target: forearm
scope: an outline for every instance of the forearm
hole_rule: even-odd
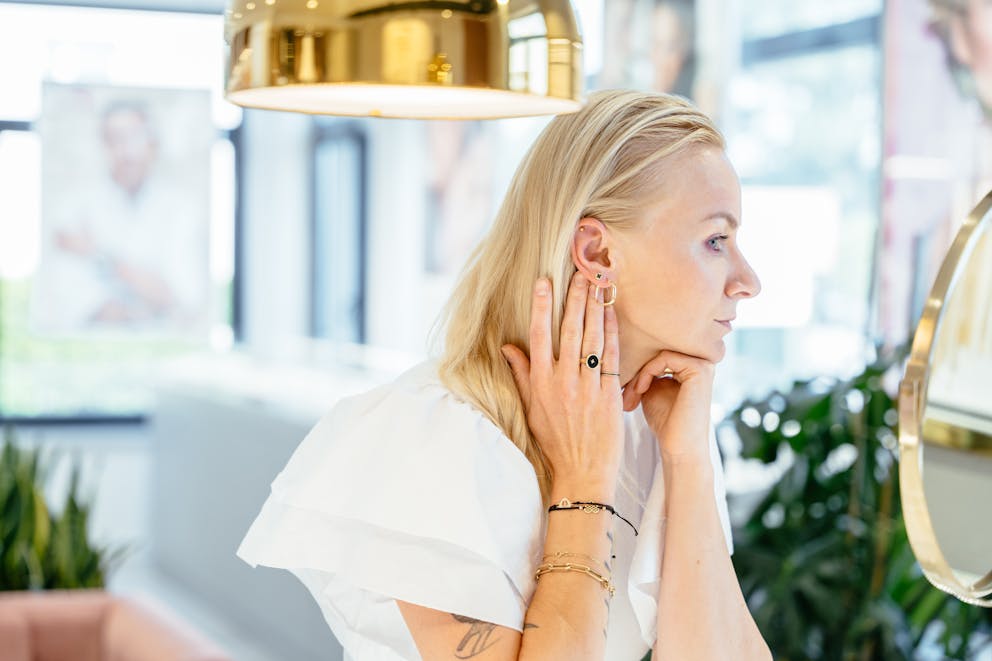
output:
[[[665,461],[666,521],[657,624],[658,636],[654,658],[658,661],[712,661],[733,658],[747,661],[772,658],[747,608],[728,552],[713,493],[713,469],[707,458],[682,461]]]
[[[526,660],[567,659],[577,661],[591,660],[600,661],[604,658],[610,599],[609,592],[593,578],[583,573],[572,571],[545,573],[539,581],[526,615],[519,659]],[[607,511],[593,514],[575,510],[550,512],[543,554],[548,555],[565,552],[590,556],[595,562],[576,556],[566,556],[555,562],[582,564],[609,578],[613,568],[612,551],[612,518]],[[610,503],[612,498],[606,499],[605,492],[557,487],[552,489],[552,499],[563,498]]]

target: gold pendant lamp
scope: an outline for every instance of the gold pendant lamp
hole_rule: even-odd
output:
[[[582,104],[582,42],[570,0],[423,0],[400,2],[381,0],[231,0],[225,15],[225,38],[229,47],[226,71],[226,98],[241,106],[319,114],[419,118],[494,118],[575,112]]]

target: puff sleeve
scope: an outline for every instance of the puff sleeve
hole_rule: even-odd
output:
[[[531,571],[532,556],[540,553],[542,518],[541,496],[532,465],[495,424],[435,382],[424,378],[423,366],[378,389],[339,401],[309,432],[271,486],[271,492],[236,553],[247,563],[289,569],[309,587],[338,639],[352,655],[364,645],[392,648],[396,655],[362,654],[361,658],[403,658],[401,642],[389,641],[395,634],[380,624],[398,616],[397,599],[522,630],[523,618],[535,586]],[[382,610],[379,618],[369,608]]]

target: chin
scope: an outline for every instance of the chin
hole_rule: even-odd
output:
[[[708,345],[696,347],[690,354],[704,359],[716,364],[722,361],[726,355],[726,346],[722,339]]]
[[[726,354],[726,346],[722,339],[713,343],[702,345],[699,344],[682,347],[661,347],[664,348],[670,348],[675,351],[700,358],[711,362],[715,364],[721,362],[724,358]]]

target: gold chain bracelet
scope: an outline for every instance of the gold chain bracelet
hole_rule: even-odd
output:
[[[580,553],[562,551],[558,551],[552,554],[545,554],[542,559],[546,562],[549,558],[553,561],[557,561],[567,557],[583,558],[593,563],[598,563],[603,565],[605,569],[609,570],[608,563],[604,560],[599,560],[589,555]]]
[[[615,589],[610,580],[597,572],[589,566],[572,563],[555,564],[551,563],[544,563],[539,565],[535,574],[535,580],[539,580],[542,575],[553,572],[564,572],[575,571],[583,573],[591,577],[601,584],[602,587],[608,591],[611,598],[615,595]]]

